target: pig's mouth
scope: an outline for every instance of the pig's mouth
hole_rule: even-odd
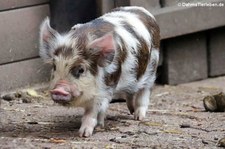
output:
[[[80,96],[82,94],[78,91],[77,91],[76,87],[73,85],[71,85],[63,83],[58,83],[60,84],[57,84],[55,88],[52,90],[50,90],[51,96],[53,101],[60,104],[64,105],[68,105],[72,100]]]
[[[71,92],[70,94],[69,92],[58,89],[55,89],[50,91],[51,93],[51,95],[54,102],[55,100],[55,102],[64,104],[70,102],[72,98]]]

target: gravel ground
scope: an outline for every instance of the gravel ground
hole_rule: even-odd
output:
[[[203,98],[209,95],[217,94],[221,92],[225,92],[225,77],[215,78],[176,86],[160,85],[156,85],[153,90],[150,104],[146,120],[141,122],[133,120],[133,115],[130,115],[125,102],[117,102],[110,104],[105,123],[105,129],[95,129],[93,136],[89,138],[80,138],[77,133],[80,126],[81,116],[83,112],[80,108],[66,108],[53,103],[50,99],[46,89],[38,89],[35,93],[33,89],[17,90],[16,94],[10,93],[8,98],[1,99],[0,114],[0,149],[9,149],[14,148],[19,149],[42,148],[46,149],[51,148],[63,148],[67,149],[72,148],[104,148],[108,149],[113,148],[186,148],[209,148],[207,149],[217,148],[219,140],[225,137],[225,114],[222,112],[206,112],[203,105]]]

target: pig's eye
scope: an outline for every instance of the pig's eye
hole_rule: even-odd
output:
[[[81,74],[83,74],[85,70],[83,66],[81,65],[74,67],[71,71],[72,75],[77,78],[79,78]]]

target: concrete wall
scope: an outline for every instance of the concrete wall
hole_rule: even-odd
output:
[[[49,15],[49,9],[48,0],[11,0],[0,0],[0,49],[0,92],[5,90],[9,90],[24,86],[31,84],[38,83],[48,80],[48,75],[49,71],[48,67],[44,66],[38,55],[38,40],[39,26],[41,22],[45,17]]]

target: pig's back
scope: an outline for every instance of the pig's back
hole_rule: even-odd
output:
[[[104,81],[107,86],[112,86],[115,88],[114,93],[127,92],[136,92],[138,89],[148,87],[150,88],[154,82],[155,78],[155,73],[158,61],[159,50],[159,30],[158,26],[155,21],[155,19],[148,11],[143,8],[139,7],[122,7],[114,9],[112,12],[106,14],[99,18],[99,20],[109,23],[112,27],[112,30],[115,36],[116,43],[118,48],[116,52],[116,56],[112,64],[105,68],[104,67],[105,76]]]

